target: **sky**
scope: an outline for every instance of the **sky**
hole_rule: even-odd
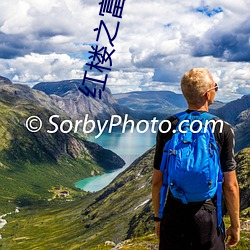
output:
[[[86,69],[93,78],[104,79],[104,74],[108,73],[107,85],[113,93],[118,93],[134,91],[169,90],[180,94],[180,80],[184,73],[193,67],[204,67],[208,69],[219,86],[217,100],[228,102],[250,92],[250,0],[244,0],[215,0],[205,1],[193,0],[187,1],[167,0],[126,0],[122,13],[122,18],[117,18],[108,13],[104,13],[104,17],[99,15],[101,0],[9,0],[0,2],[0,75],[7,77],[15,83],[27,84],[31,86],[43,81],[56,81],[70,79],[82,79]],[[91,46],[107,47],[108,52],[115,50],[111,56],[112,64],[111,70],[98,74],[86,65],[89,61]],[[103,27],[98,41],[96,41],[97,33],[94,29],[98,28],[101,20],[105,22],[112,38],[115,33],[117,22],[120,22],[117,35],[111,46]],[[110,60],[106,61],[105,67],[110,65]]]

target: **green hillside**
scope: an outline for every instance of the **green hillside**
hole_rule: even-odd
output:
[[[54,128],[48,123],[48,119],[51,115],[58,114],[61,118],[57,120],[58,125],[67,116],[55,106],[52,100],[45,94],[39,91],[33,90],[26,86],[21,85],[1,84],[0,87],[0,181],[1,185],[0,208],[0,215],[13,209],[17,206],[30,205],[52,197],[55,193],[48,191],[57,185],[74,189],[74,183],[93,174],[100,174],[108,170],[124,166],[124,161],[109,150],[104,149],[98,145],[85,141],[84,136],[80,135],[76,137],[71,134],[66,134],[59,132],[52,134],[47,133],[46,130]],[[25,126],[26,119],[33,115],[38,115],[43,122],[43,127],[38,133],[31,133]],[[97,150],[100,154],[98,157]]]
[[[39,205],[35,205],[21,208],[20,213],[7,216],[8,223],[0,232],[3,238],[1,242],[4,249],[68,249],[88,249],[101,243],[107,240],[111,240],[117,243],[138,232],[143,233],[153,230],[153,224],[151,220],[151,205],[150,196],[151,168],[150,163],[152,159],[154,150],[152,149],[135,161],[127,171],[119,176],[106,188],[102,191],[90,194],[85,194],[82,198],[76,197],[71,201],[67,202],[64,198],[59,199],[55,199],[50,202],[45,202]],[[149,207],[146,213],[147,221],[147,227],[140,230],[135,228],[130,233],[130,224],[132,225],[137,216],[143,216],[144,212],[143,207]],[[141,205],[148,200],[147,204]]]
[[[120,174],[111,184],[101,191],[95,193],[85,194],[82,198],[78,197],[73,201],[67,201],[64,199],[58,199],[36,206],[26,207],[21,209],[20,213],[7,216],[8,223],[0,232],[3,238],[1,242],[3,249],[58,249],[62,250],[75,249],[88,249],[95,250],[99,249],[103,250],[113,248],[110,246],[105,246],[105,241],[112,241],[122,247],[118,249],[134,249],[136,250],[157,249],[157,238],[153,235],[148,235],[154,233],[154,225],[152,218],[151,185],[152,165],[154,149],[151,149],[133,163],[125,172]],[[239,167],[239,178],[241,190],[246,184],[240,173],[242,167],[249,167],[249,149],[243,149],[236,157]],[[237,249],[248,249],[250,235],[248,218],[242,217],[242,224],[241,241]],[[243,216],[249,207],[242,211]],[[226,218],[226,224],[228,225],[230,219]],[[244,204],[244,199],[240,201]],[[249,187],[248,189],[248,198],[249,196]],[[242,169],[243,172],[247,169]]]
[[[244,215],[250,217],[250,148],[246,148],[242,150],[236,155],[237,169],[237,176],[240,188],[240,192],[241,202],[240,201],[241,206],[241,210],[244,210]]]
[[[103,249],[101,250],[113,248],[105,245],[105,241],[112,241],[123,249],[157,249],[157,240],[153,234],[154,228],[151,194],[152,168],[153,164],[154,148],[149,150],[136,160],[110,184],[101,191],[93,193],[87,193],[75,188],[74,183],[81,179],[123,166],[124,161],[112,152],[85,140],[84,135],[79,134],[75,135],[58,132],[54,134],[49,134],[45,131],[52,128],[47,121],[50,116],[56,114],[60,115],[57,124],[68,117],[46,94],[22,85],[0,84],[0,186],[1,190],[0,201],[0,224],[6,220],[7,224],[0,228],[0,249],[9,250],[38,250]],[[238,167],[237,171],[241,192],[242,226],[242,239],[238,249],[246,249],[250,239],[248,219],[249,215],[249,186],[250,148],[240,151],[236,156]],[[25,126],[25,120],[32,115],[38,115],[43,122],[43,128],[38,133],[30,133]],[[246,114],[244,111],[241,129],[245,128]],[[14,212],[18,205],[20,212]],[[5,216],[1,215],[12,212]]]

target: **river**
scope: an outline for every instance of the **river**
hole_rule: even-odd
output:
[[[11,212],[4,214],[0,216],[0,229],[1,229],[7,224],[7,220],[3,219],[4,218],[7,216],[12,214],[12,212]],[[15,213],[19,213],[20,212],[19,207],[16,207],[14,214]],[[0,233],[0,239],[2,239],[2,235]]]
[[[120,169],[114,171],[110,173],[106,173],[100,176],[96,176],[84,179],[76,183],[75,186],[83,190],[92,192],[100,190],[109,184],[116,176],[127,168],[132,162],[155,144],[155,140],[156,134],[149,130],[145,133],[139,133],[135,130],[132,134],[128,131],[124,133],[118,132],[106,133],[96,139],[94,137],[89,140],[96,143],[97,143],[103,147],[111,150],[117,154],[122,158],[123,158],[126,163],[124,167]]]

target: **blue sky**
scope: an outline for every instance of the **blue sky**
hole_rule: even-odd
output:
[[[180,92],[179,82],[183,74],[192,67],[207,67],[220,87],[218,99],[224,101],[229,101],[240,97],[244,94],[250,94],[250,4],[249,0],[227,1],[212,0],[208,1],[144,0],[126,0],[122,20],[107,14],[103,17],[99,16],[100,0],[9,0],[0,2],[0,75],[7,77],[15,83],[27,84],[31,86],[42,81],[53,81],[77,78],[81,79],[84,74],[84,68],[91,45],[96,43],[96,33],[93,29],[99,26],[100,20],[104,20],[111,33],[115,30],[117,21],[121,21],[117,37],[114,42],[114,47],[108,47],[109,43],[105,36],[101,33],[98,46],[107,46],[109,50],[116,49],[112,56],[113,66],[108,78],[107,85],[113,93],[146,90],[169,90]]]

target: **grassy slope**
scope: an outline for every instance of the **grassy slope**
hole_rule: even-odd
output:
[[[237,169],[237,177],[239,184],[240,189],[241,205],[241,210],[245,209],[245,215],[249,217],[250,217],[250,148],[246,148],[242,150],[236,155]]]
[[[28,204],[32,204],[41,199],[45,199],[50,198],[52,194],[47,191],[54,186],[60,185],[74,188],[74,183],[82,179],[90,176],[93,170],[101,172],[104,170],[93,160],[87,151],[83,151],[76,159],[67,153],[69,148],[65,150],[65,155],[58,151],[61,145],[65,147],[66,141],[73,137],[56,134],[50,135],[45,133],[45,128],[36,134],[29,132],[24,125],[27,118],[32,115],[38,115],[45,122],[52,112],[61,114],[57,109],[53,110],[53,106],[44,106],[37,105],[36,101],[22,97],[12,98],[11,87],[16,91],[20,91],[18,86],[6,86],[7,91],[0,92],[0,182],[1,184],[0,189],[1,193],[0,198],[0,215],[14,209],[16,205]],[[49,104],[48,97],[41,95],[35,91],[27,89],[25,93],[32,94],[39,99],[41,103],[45,97],[44,102]],[[66,144],[72,146],[73,144]]]
[[[83,222],[81,224],[81,209],[85,202],[83,197],[83,199],[72,202],[60,201],[41,205],[38,207],[26,208],[21,210],[20,214],[15,214],[7,216],[8,223],[0,232],[4,238],[0,242],[0,248],[7,250],[15,249],[16,250],[41,250],[45,249],[58,250],[68,250],[79,249],[100,250],[111,249],[112,247],[104,245],[105,239],[104,239],[97,243],[93,242],[93,247],[85,245],[86,237],[86,233]],[[158,241],[152,230],[150,235],[137,237],[121,243],[121,250],[141,250],[158,249]],[[249,239],[250,235],[249,231],[245,230],[241,232],[241,241],[235,250],[247,250],[250,246]],[[226,224],[229,225],[229,218],[225,218]],[[99,234],[98,230],[95,234]]]
[[[49,203],[39,205],[25,208],[21,208],[20,213],[7,216],[6,219],[8,223],[1,231],[3,239],[0,242],[0,246],[4,249],[26,250],[33,249],[79,249],[83,242],[83,226],[81,223],[81,211],[83,200],[78,200],[74,202],[60,201],[53,201]]]
[[[76,198],[75,201],[67,202],[62,200],[31,207],[23,208],[19,214],[11,215],[7,217],[8,223],[0,232],[3,236],[1,242],[4,249],[59,249],[63,250],[74,249],[90,249],[94,250],[101,249],[112,249],[103,245],[106,240],[114,241],[117,244],[127,238],[133,238],[132,242],[125,242],[121,249],[133,249],[137,250],[156,249],[158,243],[154,236],[148,236],[144,237],[145,233],[153,233],[154,224],[151,219],[152,209],[150,200],[145,206],[137,207],[144,201],[150,198],[150,190],[153,150],[151,150],[141,158],[137,159],[129,169],[125,173],[121,174],[106,188],[99,192],[91,194],[87,194],[82,198]],[[250,235],[249,229],[246,231],[242,231],[240,244],[236,249],[248,249]],[[226,217],[226,225],[230,222]],[[248,149],[242,152],[244,156],[249,156],[243,153]]]
[[[43,163],[39,165],[33,165],[27,164],[23,166],[24,169],[20,171],[18,170],[13,173],[12,171],[8,171],[0,170],[0,177],[1,187],[2,191],[0,199],[0,210],[1,214],[7,212],[11,209],[12,211],[15,206],[26,205],[31,205],[42,199],[50,198],[53,194],[48,191],[54,186],[63,186],[71,188],[74,188],[74,183],[82,178],[89,177],[89,174],[92,170],[94,165],[93,163],[72,161],[72,159],[65,159],[60,163]]]
[[[119,249],[122,250],[158,250],[158,246],[159,242],[155,234],[149,234],[147,235],[130,239],[120,243]],[[241,239],[239,243],[236,247],[232,248],[234,250],[245,250],[249,249],[250,245],[249,237],[250,235],[249,231],[247,232],[242,230],[241,235]],[[95,247],[94,247],[89,250],[110,250],[113,248],[110,246],[105,245],[105,242],[104,242]],[[229,224],[229,219],[227,216],[224,220],[227,227]]]
[[[126,238],[129,227],[128,223],[135,214],[140,214],[144,206],[142,206],[135,210],[137,206],[150,197],[150,185],[146,185],[145,188],[137,189],[139,184],[140,187],[151,181],[147,177],[151,174],[146,170],[147,173],[143,174],[139,164],[148,165],[148,157],[152,159],[152,151],[151,154],[138,160],[136,165],[138,166],[134,175],[130,174],[135,171],[131,169],[125,174],[119,176],[109,187],[100,192],[86,195],[82,200],[78,198],[72,202],[53,202],[20,209],[22,211],[18,214],[14,214],[7,217],[8,223],[0,232],[3,236],[2,245],[5,249],[88,249],[106,240],[113,240],[117,243]],[[107,191],[112,193],[107,197],[102,194]],[[130,195],[131,199],[126,198]],[[150,223],[153,229],[153,224]]]

